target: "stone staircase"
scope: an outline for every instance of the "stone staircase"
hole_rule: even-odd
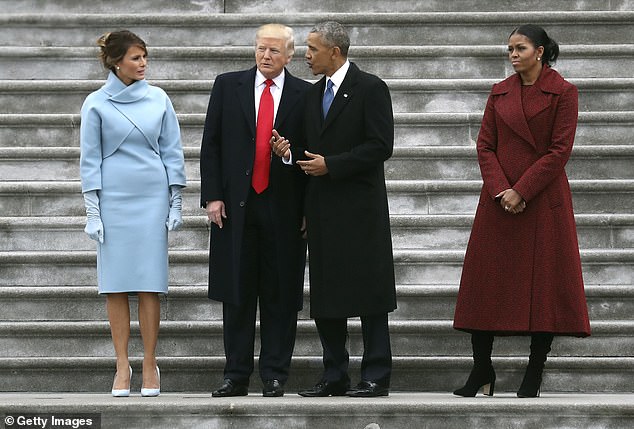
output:
[[[262,2],[245,0],[103,2],[10,0],[2,1],[0,44],[0,393],[0,412],[102,412],[102,427],[359,427],[375,421],[383,428],[468,427],[631,427],[634,423],[634,395],[629,395],[634,365],[634,159],[634,4],[631,0],[525,1],[520,8],[510,1],[321,1]],[[211,400],[209,392],[221,380],[224,361],[220,305],[206,299],[208,231],[202,210],[198,208],[199,188],[198,153],[210,88],[217,73],[250,67],[253,63],[252,39],[256,26],[276,20],[295,28],[298,48],[289,70],[304,79],[313,79],[302,60],[305,36],[313,23],[334,18],[348,27],[352,38],[351,59],[386,80],[392,93],[396,127],[395,155],[386,163],[399,307],[390,318],[394,357],[393,393],[388,399],[361,401],[339,398],[307,400],[292,393],[317,381],[321,368],[321,347],[306,304],[299,323],[296,350],[286,397],[272,402],[261,399],[257,377],[252,380],[252,395],[234,400]],[[571,180],[593,336],[586,339],[556,338],[543,383],[543,398],[521,401],[514,398],[528,353],[528,338],[502,338],[494,346],[494,362],[498,375],[496,400],[454,398],[449,392],[464,382],[471,364],[469,337],[450,328],[464,253],[481,183],[474,147],[489,87],[511,73],[503,45],[512,28],[522,22],[540,22],[561,45],[562,54],[556,68],[580,89],[580,111],[576,145],[567,169]],[[189,185],[184,196],[185,229],[170,236],[170,293],[163,301],[158,353],[164,394],[154,402],[137,398],[115,401],[107,395],[112,380],[114,361],[103,297],[97,296],[94,245],[83,233],[84,214],[79,182],[79,109],[85,96],[102,85],[105,75],[97,60],[94,41],[104,31],[128,27],[147,41],[150,55],[149,80],[169,92],[181,122]],[[356,380],[362,347],[358,320],[351,320],[352,377]],[[131,356],[134,369],[140,368],[141,345],[137,323],[132,324]],[[134,377],[132,387],[138,391],[140,377]]]

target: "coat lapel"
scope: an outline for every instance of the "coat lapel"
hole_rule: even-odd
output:
[[[256,120],[255,111],[255,105],[254,86],[256,69],[254,66],[252,69],[245,71],[236,88],[236,95],[242,108],[247,123],[253,137],[255,135]]]
[[[111,72],[104,87],[104,91],[108,94],[110,103],[121,115],[127,119],[132,126],[138,129],[155,152],[159,153],[158,142],[158,136],[160,132],[160,122],[156,123],[162,116],[148,114],[155,106],[155,101],[150,95],[149,86],[145,80],[138,81],[127,86]],[[131,129],[127,127],[122,127],[120,123],[118,127],[119,135],[115,138],[122,141],[130,133]]]
[[[295,105],[301,95],[300,88],[296,85],[292,75],[287,71],[285,71],[286,75],[280,101],[275,119],[274,128],[279,129],[288,115],[292,112]]]
[[[554,72],[550,67],[544,67],[538,79],[535,83],[535,87],[540,91],[535,91],[534,96],[529,101],[526,106],[526,119],[529,121],[552,104],[552,94],[561,94],[562,90],[563,79],[559,74]]]
[[[536,143],[528,125],[529,121],[545,110],[549,108],[553,99],[552,94],[556,95],[561,94],[562,90],[563,78],[549,67],[544,67],[538,79],[534,85],[536,91],[533,91],[530,98],[525,104],[526,110],[522,107],[521,86],[521,80],[517,73],[494,87],[492,95],[502,95],[496,105],[496,111],[505,123],[517,134],[533,146],[536,147]]]
[[[357,85],[359,68],[352,62],[344,79],[334,98],[323,124],[322,133],[330,126],[352,98],[354,94],[354,87]],[[323,96],[323,90],[325,86],[325,78],[323,83],[320,87],[322,91],[322,98]],[[321,104],[321,97],[320,99],[320,106]]]
[[[544,110],[550,106],[551,98],[547,94],[540,90],[532,92],[530,99],[525,102],[525,108],[524,112],[527,123],[534,117]]]
[[[518,74],[515,74],[494,87],[492,91],[492,95],[500,96],[495,106],[496,111],[501,118],[515,133],[534,147],[537,147],[529,127],[528,123],[523,111],[521,93],[521,81]]]
[[[323,127],[324,121],[322,117],[322,101],[325,89],[326,77],[322,75],[322,78],[314,84],[314,88],[310,95],[314,94],[314,96],[310,97],[307,104],[307,109],[310,109],[310,118],[317,118],[320,125],[318,128]]]

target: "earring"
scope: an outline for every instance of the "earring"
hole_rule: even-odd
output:
[[[118,66],[116,66],[116,70],[120,70],[120,67]]]
[[[541,57],[537,57],[537,60],[540,61],[541,59]]]

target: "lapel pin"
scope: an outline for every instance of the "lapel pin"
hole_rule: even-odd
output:
[[[343,95],[344,98],[347,98],[348,96],[347,92],[346,94],[345,92]]]

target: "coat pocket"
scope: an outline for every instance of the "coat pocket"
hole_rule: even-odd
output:
[[[566,186],[564,186],[567,182],[565,176],[556,179],[548,186],[545,193],[548,201],[549,206],[552,210],[562,205],[563,203],[566,192]]]

